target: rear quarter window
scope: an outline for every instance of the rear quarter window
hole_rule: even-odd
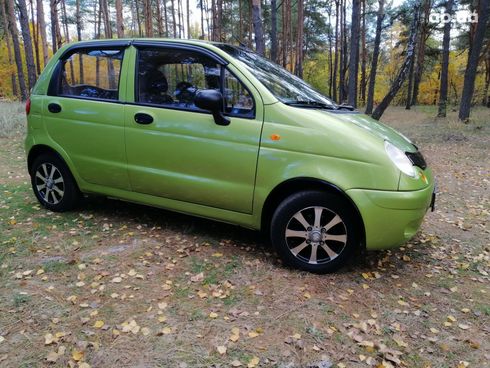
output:
[[[61,60],[56,75],[53,77],[57,79],[56,95],[68,97],[107,100],[119,100],[119,85],[120,75],[124,51],[117,49],[85,49],[71,53],[65,58]]]

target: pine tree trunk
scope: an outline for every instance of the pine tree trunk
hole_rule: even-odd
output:
[[[282,65],[285,69],[287,65],[287,15],[286,8],[289,4],[289,0],[283,0],[282,7],[281,5],[282,27],[281,41]]]
[[[302,79],[303,73],[304,39],[304,5],[303,0],[297,0],[297,22],[296,45],[296,61],[294,70],[296,75]]]
[[[265,52],[265,44],[263,30],[262,26],[261,9],[261,0],[252,0],[252,19],[255,37],[256,51],[258,54],[263,56]]]
[[[137,22],[138,30],[139,37],[143,37],[143,33],[141,25],[141,16],[139,7],[138,2],[138,0],[134,0],[135,7],[136,13],[136,18]]]
[[[345,5],[346,0],[341,0],[341,6],[340,29],[340,46],[341,50],[340,55],[340,61],[339,84],[339,103],[344,103],[346,95],[345,86],[345,76],[347,61],[346,31],[346,3]]]
[[[123,11],[122,0],[115,0],[116,20],[116,27],[117,37],[120,38],[124,38],[124,28],[123,15]],[[159,10],[159,5],[157,1],[157,7]],[[78,3],[79,0],[77,0]]]
[[[335,32],[335,49],[334,62],[332,80],[332,91],[333,89],[332,99],[337,102],[338,102],[337,95],[337,76],[338,68],[339,42],[338,38],[339,32],[338,34],[339,18],[339,0],[335,0],[336,13]]]
[[[478,66],[479,58],[483,43],[489,15],[489,0],[480,0],[480,6],[478,14],[478,21],[473,39],[471,45],[471,49],[464,76],[464,82],[459,113],[459,119],[464,122],[468,121],[470,115],[471,103],[473,95],[476,75]]]
[[[451,22],[444,23],[443,46],[442,54],[441,71],[440,91],[439,100],[438,113],[437,117],[446,117],[447,102],[448,96],[448,74],[449,58],[450,38]],[[453,0],[448,0],[446,4],[445,12],[448,14],[453,14]]]
[[[405,110],[410,110],[411,106],[412,92],[413,83],[414,71],[415,58],[414,56],[411,60],[409,68],[408,76],[407,91]]]
[[[21,28],[23,42],[27,68],[28,84],[29,90],[33,88],[37,78],[36,74],[36,70],[34,57],[33,52],[31,34],[29,24],[29,20],[28,13],[25,0],[17,0],[18,5],[19,9],[19,21]]]
[[[361,72],[360,89],[361,99],[363,106],[366,102],[366,87],[367,83],[366,78],[367,56],[366,41],[366,0],[362,0],[362,17],[361,40]]]
[[[61,46],[61,34],[59,25],[58,8],[58,0],[50,0],[50,9],[51,27],[51,31],[52,45],[53,55]]]
[[[169,20],[167,8],[167,0],[163,0],[164,11],[165,25],[165,37],[169,37]],[[200,0],[202,1],[204,0]]]
[[[48,62],[49,59],[48,46],[46,28],[45,18],[43,6],[43,2],[42,0],[38,0],[36,1],[37,13],[37,21],[40,32],[41,44],[42,49],[43,53],[43,67],[45,67]]]
[[[359,37],[358,37],[360,29],[360,0],[353,0],[352,10],[351,31],[350,53],[349,68],[348,98],[348,104],[352,106],[357,107],[357,90],[359,58]]]
[[[173,38],[177,38],[177,30],[176,13],[175,4],[175,0],[171,0],[171,7],[173,26]]]
[[[17,74],[19,82],[21,100],[24,101],[28,98],[23,67],[23,62],[20,48],[19,37],[14,9],[14,0],[8,0],[9,3],[5,2],[7,13],[6,11],[9,24],[9,28],[12,38],[16,66],[17,68]]]
[[[278,53],[277,28],[277,0],[271,0],[271,35],[270,33],[271,41],[271,50],[270,57],[273,62],[277,62]]]
[[[0,14],[2,18],[3,24],[4,38],[6,43],[8,55],[9,66],[12,66],[14,62],[13,59],[11,47],[10,42],[9,28],[8,24],[7,11],[5,8],[7,5],[6,1],[5,2],[0,3]],[[12,69],[11,73],[11,77],[12,91],[13,96],[20,97],[18,94],[17,84],[17,80],[15,72]]]
[[[39,26],[35,19],[33,0],[29,0],[31,12],[31,16],[33,32],[33,39],[34,49],[36,64],[36,78],[41,72],[40,50],[39,49]]]
[[[432,9],[431,0],[424,0],[424,15],[422,23],[420,29],[421,29],[420,34],[418,45],[417,59],[415,72],[414,77],[413,94],[411,98],[411,105],[416,105],[418,99],[419,87],[424,69],[425,64],[424,62],[425,58],[426,42],[428,37],[429,29],[429,21],[430,13]]]
[[[376,31],[374,43],[372,63],[370,72],[368,89],[366,107],[365,114],[372,114],[374,96],[375,80],[376,79],[377,67],[379,57],[382,25],[384,18],[384,0],[379,0],[379,6],[377,16]]]
[[[153,37],[152,13],[151,4],[151,0],[143,0],[143,13],[145,24],[145,36],[148,37]]]
[[[204,0],[200,0],[200,5],[201,23],[201,37],[199,37],[203,40],[205,39],[204,22],[204,8],[203,4]],[[241,23],[242,21],[240,18],[240,27],[241,27]],[[241,10],[240,12],[240,16],[241,18]],[[240,31],[240,36],[238,37],[241,37],[241,33]],[[240,1],[240,6],[241,4],[241,0]]]
[[[189,0],[186,0],[186,13],[187,23],[186,21],[187,27],[187,38],[190,39],[192,38],[191,32],[190,17],[190,7]]]
[[[373,112],[372,117],[378,121],[395,96],[403,84],[407,76],[409,70],[410,64],[414,58],[415,52],[415,42],[416,38],[418,21],[419,9],[417,4],[414,10],[414,16],[410,27],[410,31],[405,59],[391,87],[387,94]]]

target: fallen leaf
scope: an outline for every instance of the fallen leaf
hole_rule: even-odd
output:
[[[255,357],[252,357],[249,361],[247,365],[248,368],[253,368],[257,366],[259,364],[260,360],[258,357],[254,356]]]
[[[72,359],[78,362],[79,361],[83,358],[85,352],[74,349],[72,352]]]
[[[58,360],[59,356],[56,351],[50,351],[46,357],[46,361],[51,363],[55,363]]]
[[[239,367],[243,365],[242,364],[239,360],[236,359],[231,362],[231,366],[235,367]]]
[[[97,320],[94,324],[94,327],[99,329],[103,327],[105,323],[103,323],[105,322],[101,320]]]
[[[227,348],[225,346],[221,345],[219,346],[217,346],[217,350],[220,355],[224,355],[227,351]]]

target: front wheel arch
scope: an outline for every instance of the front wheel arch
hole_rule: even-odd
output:
[[[335,185],[327,181],[321,179],[306,177],[297,177],[285,181],[276,186],[269,194],[266,199],[262,208],[261,219],[261,231],[265,234],[269,234],[272,217],[276,209],[282,201],[291,195],[302,191],[315,190],[338,195],[343,198],[346,205],[348,205],[355,215],[357,228],[360,233],[360,238],[362,250],[365,248],[365,239],[366,239],[364,222],[360,212],[353,200],[341,189]]]

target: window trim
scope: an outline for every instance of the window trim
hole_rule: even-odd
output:
[[[48,88],[47,95],[51,96],[76,99],[82,100],[95,101],[108,102],[122,104],[123,102],[120,97],[120,85],[124,61],[125,63],[126,50],[129,45],[129,43],[119,45],[119,43],[115,45],[111,43],[104,47],[106,44],[102,42],[94,42],[92,46],[85,44],[75,45],[64,52],[58,60],[52,74]],[[61,73],[63,64],[66,63],[67,59],[76,53],[87,51],[91,51],[93,50],[118,50],[122,51],[122,55],[120,69],[117,84],[117,99],[112,99],[88,97],[73,95],[68,95],[60,93],[61,91]]]
[[[192,45],[173,44],[169,42],[165,43],[162,42],[140,41],[132,43],[136,50],[135,56],[134,77],[134,102],[127,102],[127,104],[141,106],[145,106],[157,108],[207,114],[212,115],[210,111],[198,109],[191,109],[175,106],[171,106],[156,104],[141,102],[139,100],[139,54],[141,50],[148,49],[155,49],[170,50],[174,49],[191,51],[211,57],[221,67],[220,74],[220,80],[221,86],[220,91],[222,94],[224,100],[224,85],[225,69],[236,78],[243,86],[247,91],[252,99],[253,103],[253,108],[250,116],[245,116],[237,114],[225,113],[225,101],[223,101],[223,109],[222,114],[225,116],[252,120],[256,119],[256,102],[254,97],[250,90],[234,72],[227,67],[228,62],[221,62],[223,59],[211,51],[204,48]]]

